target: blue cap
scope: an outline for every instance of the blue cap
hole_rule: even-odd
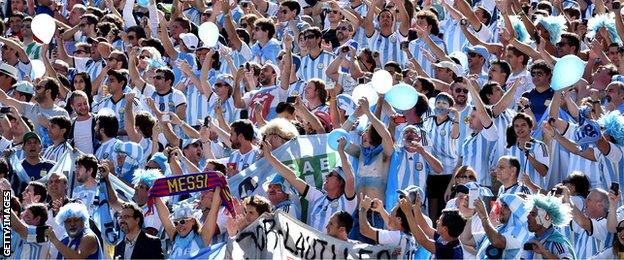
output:
[[[28,94],[34,94],[34,87],[32,83],[25,81],[20,81],[13,85],[15,90],[16,91]]]
[[[477,45],[473,46],[467,46],[463,48],[463,51],[467,53],[476,53],[480,55],[485,58],[486,61],[488,61],[490,57],[490,54],[488,50],[482,45]]]
[[[401,196],[408,198],[410,203],[413,204],[416,202],[416,198],[417,194],[421,199],[421,202],[424,203],[426,198],[423,189],[415,185],[411,185],[402,190],[400,189],[399,188],[396,192]]]
[[[335,173],[342,178],[343,181],[346,181],[346,175],[344,171],[341,166],[337,166],[329,173],[333,172]]]
[[[185,149],[188,145],[200,142],[200,140],[198,139],[183,139],[182,142],[182,149]]]

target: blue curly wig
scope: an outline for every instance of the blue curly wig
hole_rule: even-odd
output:
[[[526,43],[530,40],[529,34],[525,26],[518,17],[519,16],[509,16],[513,28],[516,34],[518,41],[525,43]]]
[[[89,218],[89,214],[85,205],[81,203],[68,203],[60,208],[59,212],[56,217],[56,221],[58,225],[64,226],[65,219],[74,218],[80,218],[84,224],[84,228],[88,228],[89,224],[88,220]]]
[[[564,16],[550,16],[544,17],[546,16],[537,15],[536,25],[541,25],[549,32],[550,36],[549,40],[551,44],[555,44],[559,42],[561,38],[562,33],[567,28],[566,24],[565,26],[566,20]]]
[[[597,122],[604,128],[604,133],[614,138],[618,145],[624,145],[624,116],[618,110],[614,110],[602,116]]]
[[[571,213],[573,209],[567,204],[562,203],[560,199],[556,197],[552,196],[547,196],[540,194],[531,196],[528,202],[531,207],[537,207],[546,211],[547,214],[551,216],[553,226],[561,227],[565,226],[570,223],[572,217]]]
[[[615,26],[615,20],[614,16],[607,14],[600,14],[602,15],[597,15],[588,20],[586,36],[591,39],[594,39],[599,29],[604,27],[608,33],[611,40],[619,44],[623,44],[618,33]]]
[[[152,186],[155,180],[164,177],[164,175],[157,169],[150,169],[146,170],[142,169],[138,169],[134,171],[132,182],[133,185],[136,185],[140,183],[144,183],[148,188]]]

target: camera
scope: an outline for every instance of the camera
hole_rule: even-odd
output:
[[[617,182],[612,182],[610,188],[614,193],[615,195],[619,195],[619,183]]]
[[[401,41],[400,48],[403,49],[407,49],[409,45],[409,41],[403,41],[402,43]]]
[[[10,107],[0,107],[0,113],[5,114],[11,113],[10,112]]]
[[[612,5],[612,9],[615,10],[619,10],[621,7],[621,2],[619,1],[613,1]]]
[[[525,143],[524,148],[526,150],[531,150],[533,147],[533,142],[529,141]]]
[[[350,51],[350,47],[348,46],[345,46],[341,47],[341,52],[346,53],[348,53]]]
[[[532,243],[526,243],[523,245],[523,249],[525,250],[529,250],[530,251],[534,250],[534,244]]]

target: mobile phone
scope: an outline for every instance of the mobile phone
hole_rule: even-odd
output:
[[[525,243],[523,246],[524,251],[525,250],[529,250],[530,251],[534,250],[534,246],[533,243],[527,242],[529,243]]]
[[[5,114],[10,113],[10,107],[0,107],[0,113]]]
[[[208,127],[210,123],[211,119],[212,120],[210,116],[206,116],[204,119],[203,124],[204,127]]]
[[[400,115],[398,116],[397,116],[393,118],[393,122],[396,124],[401,124],[406,122],[406,117],[404,115]]]
[[[249,6],[249,2],[245,1],[240,3],[242,4],[241,5],[243,8],[247,8]]]
[[[409,45],[409,41],[403,41],[402,43],[401,41],[400,48],[403,49],[407,49]]]
[[[296,96],[290,96],[288,97],[287,97],[286,101],[288,102],[286,103],[291,103],[291,104],[295,103],[296,99]]]
[[[470,209],[474,209],[474,203],[479,196],[479,189],[477,188],[471,188],[469,191],[469,197],[468,206]]]
[[[612,4],[612,8],[613,10],[617,10],[621,8],[621,2],[619,1],[614,1]]]
[[[345,46],[341,47],[341,52],[346,53],[348,53],[350,51],[350,47],[348,46]]]
[[[531,5],[531,9],[533,9],[533,10],[537,8],[538,4],[537,2],[531,2],[530,7]]]
[[[365,77],[362,77],[358,78],[358,84],[366,84],[367,79]]]
[[[241,110],[240,115],[240,119],[247,119],[249,118],[249,114],[248,110]]]
[[[464,18],[465,19],[461,19],[460,21],[460,25],[464,26],[465,25],[469,22]]]
[[[380,54],[378,51],[374,51],[373,54],[373,58],[378,58]]]
[[[617,182],[612,182],[610,188],[614,193],[615,195],[619,195],[619,183]]]
[[[533,147],[533,143],[529,141],[530,142],[526,142],[524,147],[526,151],[527,150],[531,150]]]
[[[249,62],[246,62],[245,65],[244,64],[246,70],[249,71],[250,71],[250,66]]]
[[[162,116],[162,121],[165,122],[170,122],[171,118],[170,120],[170,116],[169,114],[165,114],[163,115]]]
[[[555,195],[558,196],[562,195],[563,191],[562,187],[557,187],[555,191]]]

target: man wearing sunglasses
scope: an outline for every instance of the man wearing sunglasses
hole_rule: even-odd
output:
[[[532,81],[536,88],[522,94],[522,97],[526,97],[530,101],[530,105],[531,110],[535,116],[534,118],[540,121],[547,108],[548,108],[553,98],[554,90],[550,87],[550,83],[552,75],[552,71],[551,69],[544,60],[538,60],[533,63],[530,71],[532,79]]]
[[[321,48],[322,34],[320,28],[316,27],[312,27],[302,31],[305,41],[305,45],[308,49],[308,55],[302,57],[301,66],[299,70],[302,80],[307,81],[313,78],[320,78],[326,82],[330,79],[325,72],[330,63],[334,58],[333,54],[325,51]]]
[[[488,80],[488,73],[484,69],[485,65],[489,63],[490,54],[488,50],[484,46],[480,45],[474,46],[468,46],[464,47],[463,51],[467,54],[468,58],[468,75],[477,75],[477,81],[479,86],[483,86]]]
[[[147,234],[142,228],[144,224],[144,217],[139,206],[134,203],[123,203],[118,219],[119,226],[121,230],[125,235],[123,240],[118,243],[115,247],[114,258],[129,259],[164,259],[161,242],[158,237]]]
[[[279,41],[273,37],[275,36],[276,29],[271,19],[261,18],[254,23],[253,37],[257,42],[251,46],[251,52],[254,60],[262,64],[269,60],[274,64],[278,63],[276,59],[282,47]]]

